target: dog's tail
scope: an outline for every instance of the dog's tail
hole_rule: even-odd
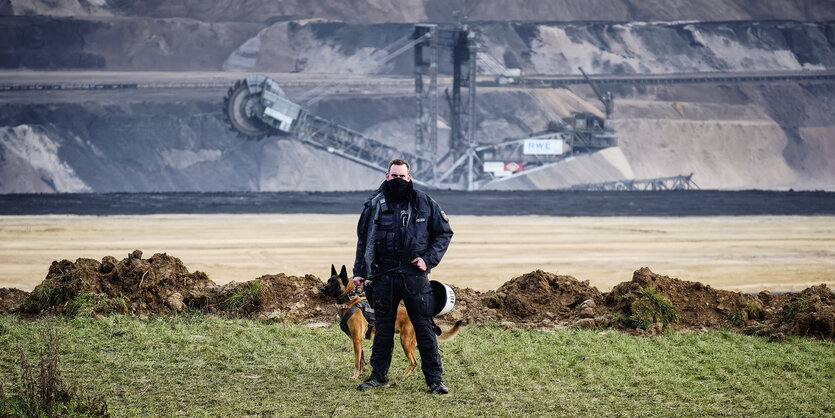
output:
[[[440,336],[437,337],[437,340],[441,341],[445,341],[453,339],[459,332],[462,327],[463,322],[462,320],[458,320],[453,327],[448,330],[442,332]]]

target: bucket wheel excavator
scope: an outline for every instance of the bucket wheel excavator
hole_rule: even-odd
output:
[[[417,24],[413,32],[383,49],[384,55],[379,61],[385,63],[411,49],[415,55],[415,94],[418,102],[417,129],[414,154],[377,141],[349,128],[311,114],[305,108],[291,101],[276,81],[262,75],[249,75],[243,80],[237,81],[228,91],[223,103],[224,114],[233,132],[244,139],[260,139],[270,136],[282,136],[330,153],[381,172],[387,171],[389,161],[400,157],[410,162],[413,181],[425,187],[436,188],[473,189],[474,183],[484,172],[472,163],[478,156],[471,136],[467,136],[467,117],[469,109],[474,109],[475,73],[475,47],[473,33],[464,27],[448,29],[429,24]],[[438,51],[439,47],[454,47],[455,80],[452,96],[448,97],[452,112],[453,138],[449,153],[439,159],[437,153],[437,70]],[[470,97],[464,100],[460,88],[469,89]],[[424,77],[430,77],[428,92],[423,83]],[[471,138],[468,144],[464,137]]]
[[[542,132],[522,138],[508,139],[498,143],[481,144],[475,141],[475,97],[477,60],[475,34],[464,24],[451,29],[431,24],[417,24],[413,33],[384,49],[388,53],[381,61],[385,63],[406,51],[413,49],[415,62],[415,94],[417,105],[415,155],[375,140],[349,128],[311,114],[304,108],[291,100],[277,82],[263,75],[254,74],[236,82],[228,91],[223,104],[226,119],[233,131],[245,139],[259,139],[271,136],[283,136],[381,172],[387,171],[389,161],[398,157],[410,162],[413,181],[423,187],[473,190],[502,176],[521,174],[558,161],[574,153],[575,149],[594,150],[616,145],[616,140],[609,129],[585,133],[585,118],[579,129],[569,127],[560,132]],[[449,151],[440,157],[437,146],[438,106],[437,79],[439,64],[438,49],[452,47],[453,87],[447,98],[450,108],[450,132]],[[424,85],[425,76],[429,79],[428,86]]]
[[[375,140],[351,129],[322,118],[312,115],[305,109],[290,100],[277,82],[263,75],[249,75],[243,80],[237,81],[228,91],[223,107],[226,118],[232,130],[245,139],[259,139],[269,136],[283,136],[382,172],[387,170],[388,162],[396,158],[406,158],[412,165],[413,178],[426,179],[432,168],[432,161],[403,151]],[[415,181],[425,186],[427,182]]]
[[[239,80],[229,89],[224,101],[224,112],[226,116],[226,121],[230,126],[233,132],[237,133],[239,137],[246,139],[261,139],[274,133],[271,126],[263,122],[258,118],[252,116],[262,113],[263,111],[259,95],[256,93],[251,93],[246,80]]]

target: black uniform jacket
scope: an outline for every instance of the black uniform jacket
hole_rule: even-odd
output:
[[[427,266],[427,272],[439,264],[449,245],[453,232],[450,227],[448,218],[435,201],[425,193],[419,190],[414,190],[409,207],[410,212],[406,235],[404,241],[404,250],[409,256],[409,261],[419,256],[424,260]],[[365,204],[357,228],[358,239],[355,262],[353,270],[354,275],[366,278],[375,273],[374,267],[375,253],[375,239],[377,227],[377,221],[386,203],[380,187],[375,193]]]

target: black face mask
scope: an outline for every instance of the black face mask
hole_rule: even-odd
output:
[[[394,179],[386,181],[383,187],[383,191],[387,197],[396,201],[401,201],[406,200],[410,197],[413,190],[413,185],[411,181],[407,181],[401,178],[394,178]]]

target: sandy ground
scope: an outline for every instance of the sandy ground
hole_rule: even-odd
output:
[[[631,278],[634,270],[645,266],[660,274],[708,284],[717,288],[742,291],[777,290],[800,290],[815,284],[835,285],[835,217],[764,216],[738,217],[622,217],[600,218],[530,216],[518,217],[455,216],[451,220],[455,235],[445,259],[431,274],[433,279],[482,291],[494,289],[510,279],[537,269],[587,280],[602,291]],[[250,280],[266,274],[314,275],[325,278],[332,264],[353,264],[356,215],[220,215],[70,216],[0,216],[0,287],[13,287],[30,292],[44,278],[52,260],[114,256],[120,259],[136,248],[142,250],[146,258],[159,251],[180,258],[191,271],[204,270],[217,284]]]

